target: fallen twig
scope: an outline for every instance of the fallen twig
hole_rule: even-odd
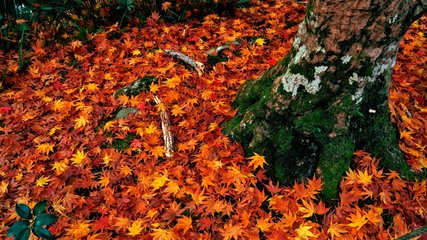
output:
[[[173,137],[171,129],[169,117],[167,112],[163,111],[160,111],[160,115],[162,127],[163,137],[165,146],[166,154],[165,152],[166,157],[172,157],[173,155]],[[153,98],[157,105],[158,104],[162,103],[160,99],[156,96]]]
[[[169,55],[178,59],[184,62],[194,68],[197,72],[200,77],[203,74],[204,70],[204,64],[200,62],[194,60],[188,56],[182,53],[170,50],[165,50],[164,52]]]

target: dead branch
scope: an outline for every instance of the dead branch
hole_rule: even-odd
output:
[[[204,64],[200,62],[194,60],[188,56],[182,53],[170,50],[165,50],[164,52],[169,55],[182,61],[194,68],[197,72],[200,77],[203,74],[204,70]]]
[[[166,152],[165,154],[168,158],[173,156],[173,135],[171,129],[169,117],[167,112],[163,111],[160,111],[160,115],[162,128],[163,136],[165,147]],[[162,103],[160,99],[156,96],[153,98],[157,105],[158,104]]]

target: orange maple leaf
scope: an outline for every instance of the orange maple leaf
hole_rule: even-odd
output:
[[[191,217],[183,216],[183,217],[178,219],[176,224],[175,227],[180,230],[183,230],[184,235],[188,230],[193,228],[192,224],[192,220]]]
[[[254,170],[259,167],[262,167],[260,168],[264,169],[264,164],[265,164],[269,165],[266,162],[265,157],[260,155],[256,153],[253,154],[255,155],[249,158],[251,160],[249,164],[249,166],[253,166],[253,168]]]

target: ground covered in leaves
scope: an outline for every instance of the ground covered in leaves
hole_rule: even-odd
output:
[[[0,71],[11,86],[0,93],[0,236],[6,234],[9,226],[19,218],[13,209],[18,201],[32,205],[42,200],[49,200],[50,212],[60,217],[49,230],[60,239],[255,239],[261,238],[276,239],[388,239],[402,235],[427,224],[427,197],[426,180],[410,182],[401,179],[396,172],[385,172],[378,168],[378,160],[361,151],[356,152],[353,170],[348,170],[340,185],[340,200],[326,204],[320,200],[321,179],[315,178],[290,187],[280,187],[265,178],[263,157],[258,155],[245,159],[240,145],[231,142],[221,132],[220,125],[236,112],[229,106],[240,85],[247,79],[256,78],[285,55],[292,43],[292,39],[304,14],[304,4],[282,1],[265,3],[254,1],[250,8],[239,10],[234,18],[207,15],[202,22],[194,20],[178,24],[167,24],[152,16],[144,27],[121,30],[114,26],[91,36],[88,42],[73,41],[67,45],[39,40],[32,43],[32,51],[26,53],[32,61],[26,72],[18,72],[18,52],[0,53]],[[401,146],[414,170],[423,171],[427,168],[426,148],[426,80],[427,18],[415,22],[405,37],[399,57],[391,90],[391,110],[401,132]],[[144,76],[157,76],[156,80],[142,93],[132,97],[124,95],[114,98],[115,91]],[[161,112],[168,112],[174,137],[173,157],[166,157],[160,116]],[[180,52],[205,65],[204,72],[199,75],[184,63],[165,53],[166,49]],[[131,107],[137,110],[122,118],[114,119],[118,110]],[[226,44],[228,48],[218,53],[215,48]],[[155,95],[162,101],[155,103]]]

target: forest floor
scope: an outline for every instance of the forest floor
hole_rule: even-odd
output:
[[[11,225],[19,219],[15,211],[15,203],[24,203],[32,207],[39,201],[48,200],[49,212],[58,216],[58,221],[47,229],[60,239],[334,239],[390,239],[427,225],[427,180],[411,181],[402,180],[396,172],[386,172],[378,168],[378,160],[363,151],[356,151],[353,168],[348,170],[340,185],[340,198],[329,204],[321,200],[322,181],[318,178],[309,179],[304,183],[284,187],[270,181],[265,176],[263,156],[244,157],[243,149],[221,133],[221,124],[236,114],[230,105],[240,85],[248,79],[256,78],[285,55],[291,46],[298,24],[304,16],[305,5],[286,1],[263,3],[255,1],[249,9],[239,9],[234,18],[209,15],[201,21],[193,20],[176,24],[165,23],[153,14],[143,28],[119,29],[113,26],[99,33],[90,35],[87,42],[73,41],[66,45],[53,42],[47,44],[41,39],[32,43],[32,50],[26,53],[31,62],[27,72],[19,72],[19,52],[0,53],[0,69],[11,86],[0,93],[0,236],[4,236]],[[427,167],[427,95],[427,17],[413,24],[402,43],[391,87],[390,109],[401,133],[400,145],[414,171],[425,171]],[[156,76],[155,81],[146,85],[146,90],[134,96],[113,96],[118,89],[146,76]],[[174,140],[173,153],[164,148],[161,114],[168,115]],[[204,69],[193,70],[189,65],[175,58],[167,50],[183,53],[204,65]],[[129,109],[125,117],[114,118],[120,109]],[[226,49],[216,54],[215,47],[228,45]]]

